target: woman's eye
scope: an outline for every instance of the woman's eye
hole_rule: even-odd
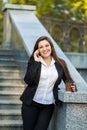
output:
[[[43,46],[39,46],[39,49],[41,49],[45,47],[49,47],[48,43],[47,45]]]
[[[49,47],[49,45],[46,45],[46,47]]]
[[[40,47],[40,49],[44,47],[40,46],[39,49]]]

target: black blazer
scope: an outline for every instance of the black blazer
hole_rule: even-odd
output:
[[[39,82],[41,70],[41,62],[38,62],[36,61],[32,58],[31,58],[28,63],[28,65],[26,73],[24,79],[25,83],[29,85],[25,88],[25,89],[20,98],[20,99],[24,104],[29,105],[31,104],[33,98],[37,88]],[[61,65],[55,62],[55,66],[57,70],[58,74],[58,79],[57,79],[53,88],[53,93],[55,101],[55,104],[58,104],[58,88],[59,90],[58,86],[63,78],[64,83],[66,79],[67,80],[62,67]]]

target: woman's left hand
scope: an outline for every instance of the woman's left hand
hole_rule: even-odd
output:
[[[71,86],[73,92],[77,91],[76,84],[74,82]]]

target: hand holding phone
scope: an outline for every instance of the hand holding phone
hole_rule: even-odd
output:
[[[40,59],[39,50],[36,50],[34,53],[34,57],[35,61],[38,61],[39,63]]]

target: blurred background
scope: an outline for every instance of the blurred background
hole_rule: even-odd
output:
[[[3,38],[3,15],[2,8],[6,3],[10,4],[14,4],[31,5],[35,5],[36,7],[36,12],[35,12],[37,16],[48,31],[61,48],[64,52],[80,52],[84,53],[87,52],[87,0],[51,0],[0,0],[0,45],[2,44]]]

